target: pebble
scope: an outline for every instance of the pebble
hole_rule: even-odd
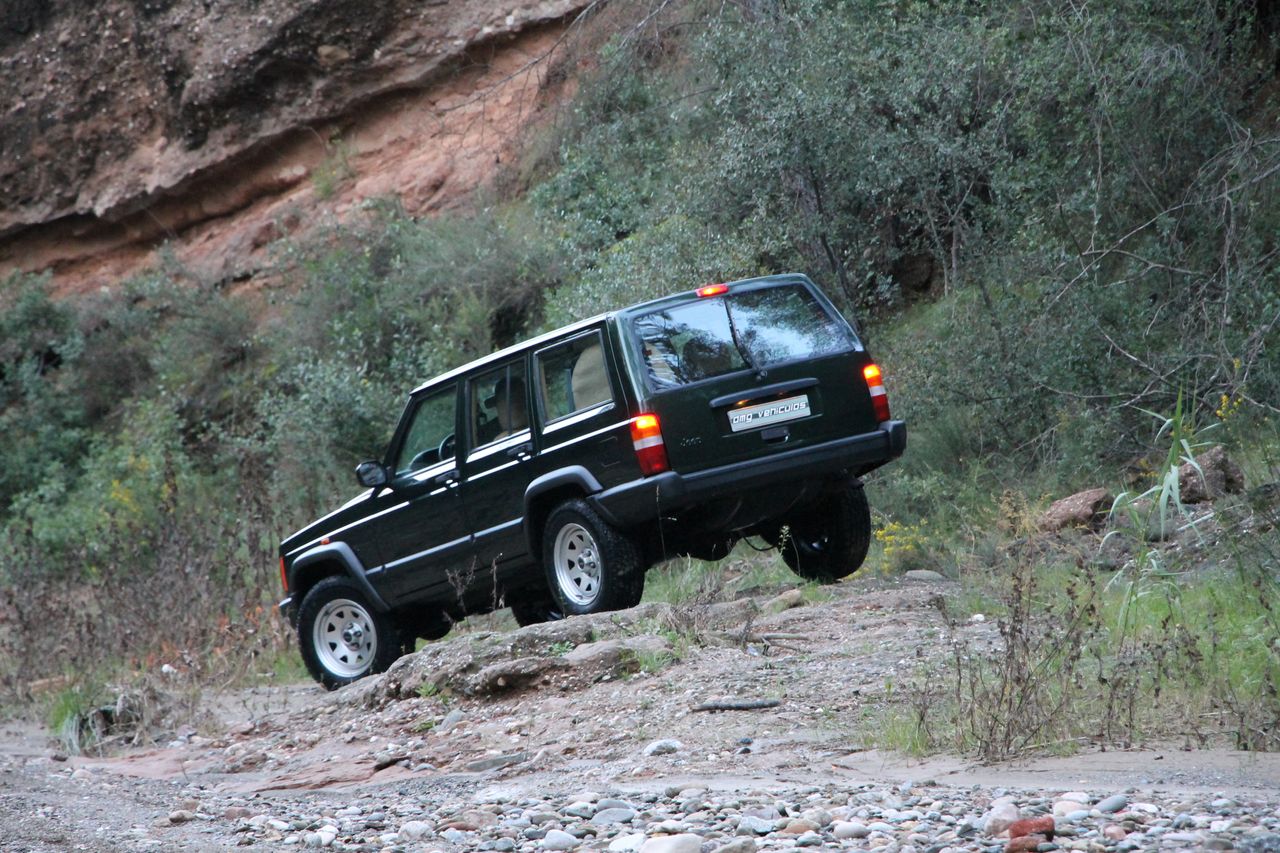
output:
[[[764,835],[773,832],[776,827],[776,821],[763,818],[752,815],[744,815],[739,818],[737,829],[739,834],[753,834]]]
[[[870,828],[861,823],[854,821],[835,821],[832,826],[832,834],[838,839],[859,839],[867,837],[870,833]]]
[[[406,822],[400,826],[398,834],[407,840],[414,841],[418,840],[430,834],[433,830],[433,826],[429,823],[419,820],[412,820]]]
[[[553,829],[548,831],[539,844],[542,849],[558,851],[566,851],[573,850],[579,846],[579,839],[565,831]]]
[[[678,740],[669,738],[656,740],[647,745],[643,751],[644,755],[649,756],[657,756],[675,753],[683,749],[683,744]]]
[[[758,850],[756,840],[748,837],[742,837],[729,842],[726,844],[714,848],[713,853],[754,853]]]
[[[638,853],[647,838],[643,833],[634,833],[620,836],[611,841],[607,849],[611,853]]]
[[[1030,790],[866,782],[789,787],[781,785],[729,790],[685,784],[659,788],[577,790],[517,793],[494,787],[460,803],[452,794],[437,798],[382,788],[327,805],[320,796],[268,803],[202,791],[195,810],[161,812],[154,825],[181,838],[177,824],[196,823],[226,847],[239,843],[255,849],[278,849],[282,846],[393,853],[592,851],[615,853],[802,853],[812,850],[862,849],[886,853],[1003,853],[1008,850],[1120,853],[1133,850],[1239,850],[1248,853],[1280,853],[1280,792],[1262,791],[1231,801],[1222,796],[1195,798],[1144,793],[1140,802],[1110,791],[1056,793]]]
[[[1122,794],[1116,794],[1100,801],[1095,808],[1103,814],[1108,814],[1118,812],[1126,807],[1129,802],[1128,798]]]
[[[701,853],[702,837],[694,834],[681,834],[679,835],[665,836],[652,838],[646,841],[640,849],[640,853]]]

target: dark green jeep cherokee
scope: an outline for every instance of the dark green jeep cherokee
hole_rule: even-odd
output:
[[[779,549],[788,565],[806,579],[833,580],[851,574],[866,558],[871,518],[859,476],[901,455],[907,441],[904,422],[892,420],[880,373],[853,331],[817,287],[804,275],[782,275],[708,286],[589,319],[498,352],[434,379],[413,391],[383,459],[358,465],[357,478],[366,491],[281,544],[282,612],[294,621],[307,668],[325,686],[336,687],[387,667],[419,637],[439,638],[462,616],[509,605],[520,624],[634,606],[641,598],[646,568],[675,554],[718,560],[743,536],[759,536]]]

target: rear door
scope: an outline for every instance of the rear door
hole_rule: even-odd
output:
[[[527,550],[523,530],[523,495],[530,478],[529,465],[533,449],[529,419],[526,360],[523,355],[467,380],[467,450],[462,464],[464,503],[468,524],[474,532],[477,561],[474,571],[495,573],[495,580],[501,578],[512,563],[523,558]]]
[[[648,396],[647,408],[659,416],[672,469],[686,473],[871,431],[878,428],[861,370],[870,361],[850,327],[821,294],[804,278],[721,286],[642,308],[628,318],[631,337],[644,370]]]
[[[570,469],[586,472],[606,489],[634,476],[634,469],[620,464],[631,452],[629,418],[621,393],[615,382],[615,355],[601,329],[591,329],[536,351],[533,360],[534,392],[539,429],[535,439],[536,454],[532,470],[534,478],[552,476]]]

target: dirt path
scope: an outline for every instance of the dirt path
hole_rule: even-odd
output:
[[[383,676],[330,695],[308,684],[256,689],[221,701],[218,729],[106,758],[64,757],[36,727],[9,724],[0,738],[0,850],[274,849],[287,843],[350,849],[452,850],[636,849],[643,840],[693,834],[706,851],[749,840],[762,849],[791,849],[814,822],[806,848],[981,849],[1000,843],[979,827],[1001,795],[1012,794],[1023,815],[1048,814],[1067,791],[1089,800],[1075,821],[1080,849],[1138,849],[1182,835],[1221,850],[1280,831],[1280,756],[1170,749],[1082,754],[985,768],[951,756],[918,761],[869,749],[868,734],[888,689],[941,649],[938,597],[945,584],[865,582],[834,587],[831,600],[805,604],[799,594],[696,608],[642,607],[623,616],[566,621],[505,634],[472,634],[430,646]],[[773,707],[715,712],[693,711],[700,702],[760,700]],[[1118,794],[1148,810],[1114,814],[1099,807]],[[976,623],[958,629],[980,643],[995,641],[993,625]],[[591,823],[611,807],[633,815],[616,825]],[[757,799],[764,833],[740,827]],[[871,827],[869,836],[839,837],[842,822]],[[1111,824],[1127,827],[1119,839],[1103,835]]]

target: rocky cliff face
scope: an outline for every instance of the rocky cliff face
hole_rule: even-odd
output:
[[[263,246],[323,213],[339,216],[365,198],[397,193],[411,214],[448,208],[491,177],[521,127],[556,95],[547,90],[553,47],[587,0],[393,0],[356,4],[332,0],[109,0],[90,4],[68,0],[8,0],[0,11],[0,277],[11,270],[50,270],[64,293],[105,285],[147,263],[157,245],[168,240],[179,258],[205,277],[244,278],[262,265]]]

